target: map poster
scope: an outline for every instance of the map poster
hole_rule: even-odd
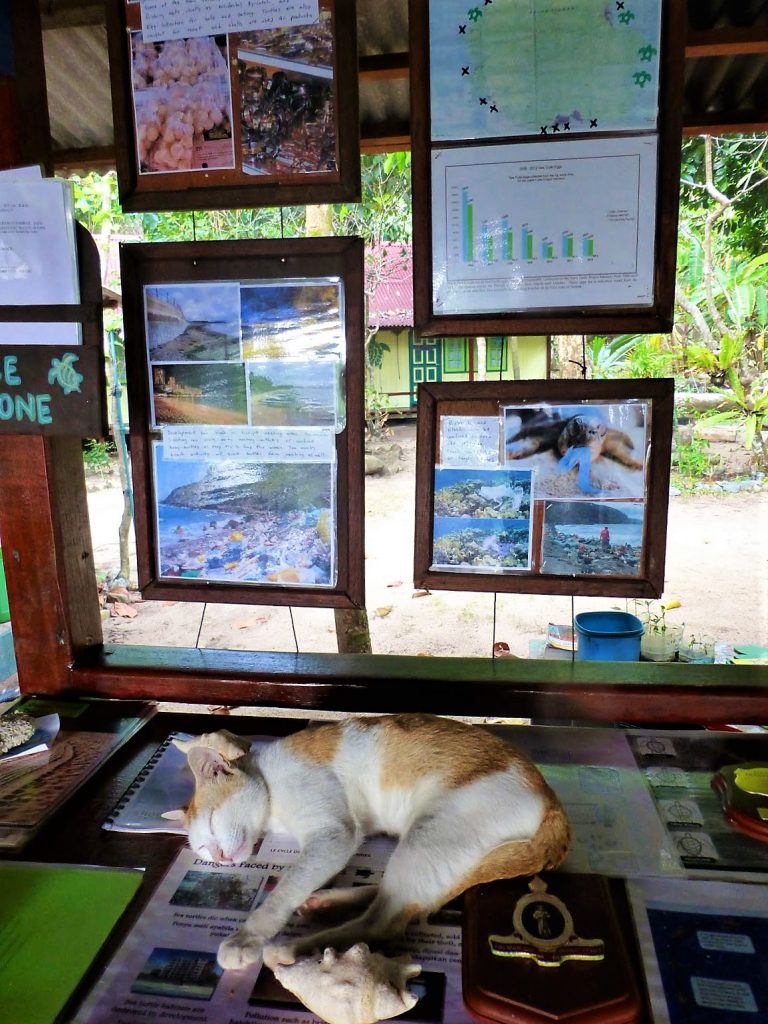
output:
[[[478,0],[474,5],[466,0],[430,0],[430,83],[432,138],[433,142],[533,135],[566,135],[577,133],[656,130],[658,114],[661,0],[496,0]]]
[[[657,136],[646,136],[436,149],[432,155],[432,299],[435,315],[511,312],[535,309],[610,305],[633,307],[653,305]]]

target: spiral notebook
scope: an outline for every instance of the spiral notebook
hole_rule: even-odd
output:
[[[192,734],[174,732],[168,736],[150,758],[103,824],[104,829],[124,832],[186,834],[183,822],[162,817],[163,812],[187,807],[194,793],[194,777],[187,763],[187,755],[173,744],[173,738],[185,740],[192,739]],[[265,737],[243,737],[251,743],[252,749],[260,747],[271,741]]]
[[[154,753],[103,824],[103,829],[127,832],[144,833],[162,832],[183,835],[186,831],[181,821],[169,820],[162,817],[162,812],[188,806],[194,790],[194,778],[187,764],[187,756],[172,743],[173,738],[190,739],[190,735],[182,733],[171,733]]]

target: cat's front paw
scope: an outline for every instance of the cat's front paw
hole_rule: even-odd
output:
[[[220,944],[217,957],[219,965],[225,969],[241,969],[255,962],[261,957],[264,950],[264,938],[255,934],[243,928],[239,930]]]
[[[269,944],[264,947],[263,952],[263,957],[264,963],[271,971],[278,965],[290,965],[294,963],[296,959],[296,948],[294,944]]]

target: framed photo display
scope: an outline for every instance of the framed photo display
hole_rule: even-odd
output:
[[[546,0],[466,3],[462,0],[410,0],[414,241],[414,305],[416,330],[423,335],[650,331],[667,330],[672,324],[681,136],[681,102],[685,3],[680,0],[586,1],[575,5]]]
[[[363,529],[362,240],[355,238],[314,238],[293,240],[136,244],[121,246],[139,586],[148,597],[278,605],[356,607],[364,604]]]
[[[674,387],[672,379],[616,381],[542,381],[421,384],[418,390],[416,507],[426,512],[416,519],[414,585],[431,589],[606,596],[660,597],[663,587]]]
[[[204,0],[109,0],[108,23],[118,180],[121,205],[128,211],[209,209],[357,201],[360,193],[359,134],[355,0],[283,0],[279,3],[254,4],[243,0],[213,5]]]

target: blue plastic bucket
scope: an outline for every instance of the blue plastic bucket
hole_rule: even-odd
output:
[[[579,638],[577,655],[579,660],[638,661],[640,654],[640,638],[645,629],[640,619],[629,613],[617,611],[592,611],[576,614],[574,621],[576,630]]]

